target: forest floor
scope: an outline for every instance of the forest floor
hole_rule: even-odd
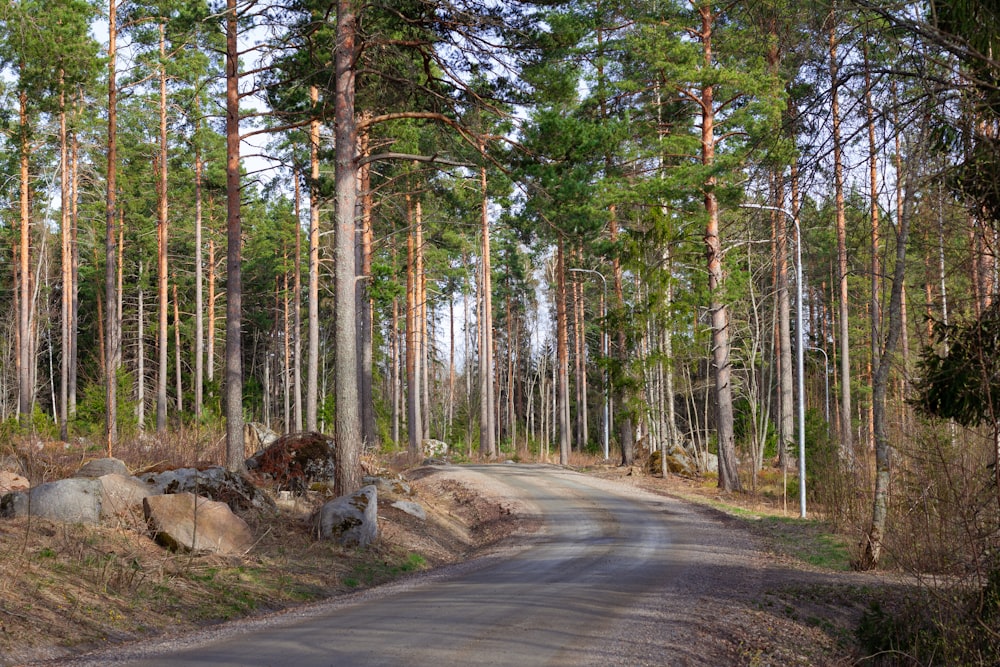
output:
[[[324,499],[312,496],[273,515],[245,515],[259,541],[244,558],[171,553],[129,526],[93,527],[58,525],[36,519],[0,520],[0,667],[72,656],[119,643],[195,630],[213,624],[279,610],[364,589],[421,570],[461,561],[538,528],[531,509],[523,506],[510,491],[456,465],[406,471],[417,500],[429,515],[425,522],[380,502],[380,537],[374,545],[362,551],[348,550],[313,538],[306,518]],[[863,612],[874,598],[899,585],[895,578],[850,572],[844,542],[817,522],[783,518],[764,508],[740,508],[738,504],[761,504],[738,496],[722,497],[706,482],[644,475],[638,469],[582,465],[581,470],[602,478],[697,503],[707,519],[744,534],[753,546],[754,560],[767,577],[767,587],[749,599],[734,599],[728,613],[716,615],[712,623],[727,624],[712,634],[731,636],[734,665],[825,665],[854,664],[860,656],[854,633]]]

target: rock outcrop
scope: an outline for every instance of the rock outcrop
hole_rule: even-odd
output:
[[[152,495],[158,495],[159,491],[135,477],[117,474],[107,474],[98,478],[102,488],[100,513],[102,518],[120,518],[126,515],[131,516],[135,510],[141,507],[143,499]]]
[[[206,497],[212,500],[226,503],[234,511],[258,510],[263,511],[274,511],[276,507],[274,501],[264,492],[243,476],[220,467],[212,467],[201,470],[194,468],[184,468],[140,475],[141,479],[161,493],[166,494],[191,493]]]
[[[426,520],[427,517],[426,512],[422,505],[412,501],[400,500],[392,503],[391,507],[399,509],[404,512],[421,520]]]
[[[332,539],[345,546],[365,547],[377,538],[377,488],[373,485],[368,485],[353,494],[337,498],[326,503],[314,513],[311,519],[317,536],[323,539]]]
[[[70,523],[98,524],[101,518],[103,487],[99,480],[87,478],[68,478],[39,485],[25,492],[17,492],[5,495],[0,503],[0,514],[9,517],[35,516],[59,522]]]
[[[110,474],[115,474],[123,476],[129,476],[130,474],[124,462],[116,458],[110,457],[91,460],[84,464],[73,476],[81,478],[98,478]]]
[[[0,497],[12,492],[21,491],[27,491],[30,487],[30,483],[28,479],[14,472],[6,470],[0,470]]]
[[[232,512],[226,503],[215,501],[189,493],[174,494],[148,497],[143,500],[144,513],[151,532],[156,541],[171,549],[232,555],[246,553],[253,544],[253,536],[246,522]]]

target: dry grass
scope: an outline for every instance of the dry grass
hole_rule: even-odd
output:
[[[380,539],[366,550],[344,550],[331,542],[314,540],[307,517],[326,497],[312,492],[275,514],[243,514],[258,540],[247,556],[238,557],[166,552],[145,534],[141,511],[101,527],[57,524],[36,518],[0,519],[0,667],[39,658],[56,657],[112,643],[170,632],[179,632],[257,612],[283,608],[380,583],[412,570],[460,559],[474,549],[509,533],[515,521],[507,528],[487,498],[470,499],[469,493],[439,488],[432,475],[413,484],[417,500],[429,511],[426,523],[388,506],[392,498],[380,498]],[[138,439],[124,443],[114,453],[134,471],[168,463],[174,467],[222,460],[218,434],[189,431],[167,439]],[[84,447],[22,442],[0,449],[0,466],[16,467],[36,484],[70,475],[89,459],[102,457],[105,452]],[[473,530],[479,524],[489,524],[486,532]]]

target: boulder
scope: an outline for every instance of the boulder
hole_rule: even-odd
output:
[[[666,460],[668,472],[689,476],[696,476],[698,471],[696,463],[693,457],[685,450],[678,447],[668,450]],[[661,472],[660,451],[655,451],[650,454],[648,468],[649,474],[657,474]]]
[[[214,501],[188,492],[168,495],[149,496],[143,500],[144,515],[155,540],[173,550],[204,551],[227,555],[247,553],[253,543],[253,536],[246,522],[232,512],[226,503]]]
[[[257,422],[249,422],[244,425],[244,454],[245,458],[251,457],[272,444],[279,438],[279,435],[265,425]]]
[[[140,478],[159,493],[164,494],[192,493],[206,497],[212,500],[226,503],[235,511],[256,510],[275,511],[276,507],[274,501],[262,490],[253,485],[246,477],[219,467],[212,467],[201,470],[194,468],[183,468],[141,475]]]
[[[376,486],[380,494],[402,496],[408,496],[412,495],[412,490],[409,484],[400,477],[370,476],[365,476],[362,480],[363,485],[372,485]]]
[[[6,470],[0,470],[0,496],[17,491],[27,491],[30,487],[30,482],[24,477],[16,473]]]
[[[699,469],[701,473],[718,473],[719,466],[718,461],[718,455],[705,451],[698,456]]]
[[[410,501],[405,501],[401,500],[392,503],[391,507],[399,509],[404,512],[421,520],[426,520],[426,512],[422,506],[418,503]]]
[[[156,488],[134,477],[117,474],[107,474],[98,478],[102,488],[101,517],[106,518],[119,517],[128,513],[134,508],[141,506],[144,498],[161,493]]]
[[[337,498],[326,503],[313,514],[311,519],[318,538],[334,540],[345,546],[365,547],[377,538],[377,488],[373,485],[366,485],[353,494]]]
[[[283,435],[264,450],[247,460],[246,464],[248,469],[273,481],[282,487],[300,493],[306,490],[315,482],[326,482],[333,479],[336,468],[336,452],[333,440],[327,436],[313,431]]]
[[[116,458],[110,457],[88,461],[72,476],[80,478],[98,478],[110,474],[114,474],[124,476],[129,476],[130,474],[124,462]]]
[[[6,495],[0,503],[0,515],[11,517],[34,516],[59,522],[70,523],[96,524],[100,522],[103,490],[100,480],[85,478],[70,478],[41,484],[25,492],[17,492]]]
[[[441,458],[447,455],[449,450],[448,444],[442,441],[434,439],[427,439],[422,442],[423,450],[423,456],[426,458]]]

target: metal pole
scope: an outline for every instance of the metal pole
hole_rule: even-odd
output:
[[[806,517],[805,427],[804,362],[805,334],[803,324],[803,306],[801,244],[801,232],[799,220],[793,213],[783,207],[752,204],[741,204],[742,208],[776,211],[791,217],[794,223],[796,234],[796,306],[797,310],[796,319],[798,337],[797,354],[798,395],[799,465],[800,513],[801,519]]]
[[[601,278],[603,285],[603,298],[601,311],[602,323],[602,356],[607,360],[608,352],[608,338],[606,322],[607,296],[607,282],[603,274],[597,270],[580,268],[569,268],[568,272],[589,273],[594,274]],[[603,426],[603,452],[604,460],[609,460],[609,406],[610,398],[608,373],[605,369],[604,378]]]
[[[825,396],[824,415],[828,425],[828,431],[829,429],[830,412],[829,393],[829,362],[827,354],[823,348],[810,346],[808,349],[820,352],[824,355],[825,388]]]

